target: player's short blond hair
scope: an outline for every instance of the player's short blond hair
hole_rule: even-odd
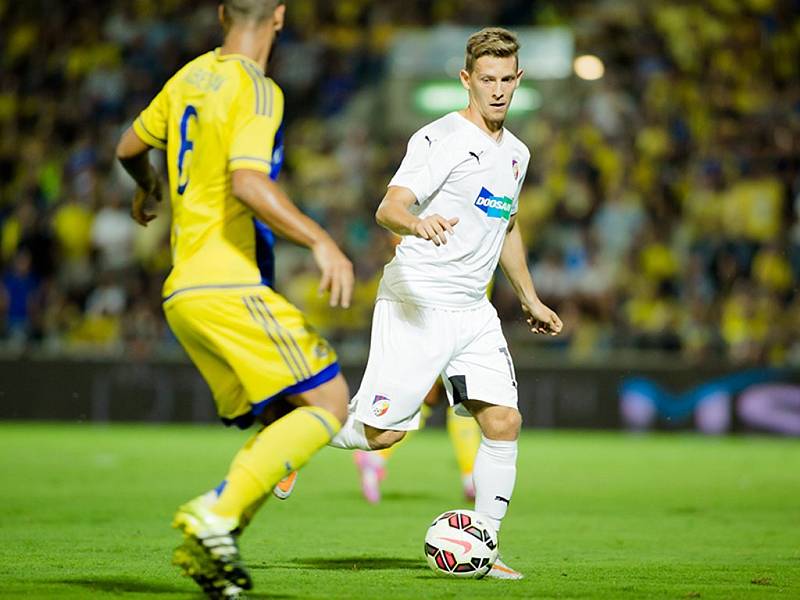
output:
[[[226,26],[236,22],[244,22],[249,21],[259,23],[265,20],[271,16],[279,5],[284,4],[284,0],[221,0],[224,7]]]
[[[520,46],[516,35],[512,32],[503,28],[495,27],[489,27],[472,34],[469,38],[466,46],[465,67],[466,71],[471,73],[478,58],[485,56],[507,57],[512,56],[516,58]]]

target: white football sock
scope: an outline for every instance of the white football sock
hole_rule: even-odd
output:
[[[355,419],[353,414],[349,414],[345,423],[337,434],[331,440],[328,444],[330,446],[343,449],[353,449],[372,450],[366,436],[363,423]]]
[[[501,522],[507,511],[514,487],[516,475],[517,441],[503,441],[491,440],[482,435],[480,444],[475,462],[473,475],[475,488],[475,511],[486,517],[498,532]]]

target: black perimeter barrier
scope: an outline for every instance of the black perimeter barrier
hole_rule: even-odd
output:
[[[695,367],[668,361],[642,366],[568,366],[552,360],[546,365],[528,365],[517,368],[520,410],[526,427],[545,428],[628,429],[697,429],[711,433],[757,431],[800,436],[800,372],[796,370],[738,369],[723,366]],[[214,422],[216,418],[211,393],[195,368],[185,360],[153,361],[24,358],[0,359],[0,419],[105,422]],[[354,393],[363,371],[363,362],[357,366],[343,366],[343,371]],[[443,422],[443,412],[440,408],[429,422],[435,426]]]

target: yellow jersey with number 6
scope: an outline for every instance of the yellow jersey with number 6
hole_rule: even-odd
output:
[[[168,298],[183,290],[273,284],[273,234],[266,226],[254,218],[252,212],[231,194],[230,175],[235,169],[250,169],[263,172],[275,180],[283,163],[283,95],[278,85],[265,76],[259,65],[247,57],[236,54],[223,54],[217,49],[191,61],[175,74],[133,124],[134,131],[146,144],[166,150],[172,211],[171,241],[173,264],[171,272],[164,285],[163,294]]]

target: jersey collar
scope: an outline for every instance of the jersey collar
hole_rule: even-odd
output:
[[[454,111],[457,116],[464,121],[474,128],[494,144],[497,146],[501,146],[506,136],[506,130],[504,126],[498,139],[496,139],[473,122],[458,111]]]
[[[259,72],[262,72],[261,65],[249,57],[243,54],[233,53],[221,54],[221,48],[217,46],[213,51],[215,57],[217,61],[238,60],[243,61],[255,66]]]

